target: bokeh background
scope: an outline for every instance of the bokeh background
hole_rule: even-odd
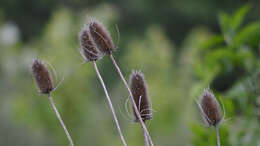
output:
[[[225,109],[225,120],[220,127],[221,142],[223,146],[260,146],[260,21],[260,0],[184,0],[180,1],[166,0],[75,0],[71,1],[67,0],[0,0],[0,128],[0,146],[60,146],[69,145],[65,135],[51,107],[47,97],[38,93],[30,71],[30,66],[32,59],[37,57],[54,66],[57,73],[56,84],[64,78],[64,80],[53,94],[55,102],[77,146],[118,146],[122,145],[113,121],[104,93],[95,73],[91,63],[84,64],[79,52],[78,33],[91,16],[103,22],[110,32],[118,48],[114,55],[127,79],[132,70],[142,70],[146,77],[150,97],[154,108],[153,119],[147,124],[155,145],[160,146],[216,146],[216,138],[214,128],[207,128],[202,120],[196,103],[205,88],[210,87]],[[107,86],[117,113],[124,134],[129,146],[140,146],[144,145],[141,129],[139,124],[132,122],[132,115],[131,108],[125,109],[128,94],[108,57],[104,57],[98,64],[102,75]],[[118,27],[120,35],[116,32]]]

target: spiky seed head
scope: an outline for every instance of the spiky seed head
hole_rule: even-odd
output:
[[[220,106],[214,95],[209,89],[205,89],[203,95],[202,93],[200,104],[202,112],[203,119],[207,122],[209,126],[215,126],[215,127],[221,122],[222,118],[222,114]]]
[[[89,30],[87,28],[83,28],[79,35],[79,37],[81,48],[81,53],[84,58],[86,62],[91,61],[96,61],[102,58],[103,56],[103,55],[97,48],[96,44],[95,44],[93,39],[90,34]]]
[[[32,73],[35,81],[39,89],[39,92],[45,94],[49,94],[54,88],[53,81],[49,71],[45,64],[41,61],[37,59],[34,59],[33,62],[31,69],[32,67]]]
[[[89,25],[89,29],[92,36],[99,50],[103,53],[107,54],[111,54],[113,50],[115,47],[112,39],[109,32],[107,30],[103,25],[103,24],[97,21],[93,20],[92,20]]]
[[[152,112],[150,100],[148,96],[147,89],[147,87],[144,75],[139,71],[132,71],[132,73],[130,76],[130,85],[131,91],[133,95],[135,103],[136,104],[143,121],[149,120],[152,119]],[[139,122],[138,116],[137,115],[134,109],[133,104],[132,106],[135,119],[135,122]]]

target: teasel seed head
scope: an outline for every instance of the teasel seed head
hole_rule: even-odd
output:
[[[79,35],[79,37],[81,48],[81,53],[84,58],[86,62],[91,61],[96,61],[100,59],[104,56],[103,53],[102,53],[98,50],[96,45],[88,29],[89,28],[83,28]]]
[[[205,89],[204,92],[201,97],[199,105],[200,106],[203,118],[208,124],[210,126],[214,126],[216,127],[221,122],[222,118],[222,112],[219,104],[214,95],[209,89]]]
[[[33,76],[36,83],[39,89],[39,92],[45,94],[49,94],[54,88],[53,81],[50,73],[48,69],[45,64],[41,61],[37,59],[34,59],[33,61],[32,68],[31,66]]]
[[[130,88],[134,98],[135,104],[136,104],[143,121],[144,121],[152,119],[152,112],[150,100],[148,96],[147,89],[147,87],[144,75],[139,71],[132,71],[132,73],[130,76]],[[135,122],[139,122],[139,120],[133,106],[132,106],[135,119]]]
[[[92,20],[89,25],[89,29],[92,36],[99,50],[103,53],[107,54],[111,54],[113,50],[115,47],[112,39],[109,32],[107,30],[103,25],[103,24],[95,20]]]

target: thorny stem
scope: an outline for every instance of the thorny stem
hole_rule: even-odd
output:
[[[217,145],[220,146],[221,146],[220,141],[219,131],[218,126],[214,127],[216,128],[216,132],[217,140]]]
[[[151,146],[154,146],[150,135],[145,124],[142,119],[139,111],[135,102],[131,91],[128,85],[128,84],[125,79],[121,71],[114,58],[112,54],[110,54],[110,57],[116,69],[120,76],[120,77],[122,80],[129,93],[130,97],[131,100],[135,111],[140,122],[143,129],[146,134],[146,135],[150,142]]]
[[[74,146],[72,139],[63,121],[54,103],[52,96],[49,94],[48,94],[51,105],[56,114],[57,117],[64,130],[67,137],[69,141],[71,146]]]
[[[127,146],[126,142],[122,133],[120,127],[118,120],[116,116],[115,111],[113,107],[112,102],[107,90],[103,80],[99,72],[97,65],[95,61],[93,61],[93,64],[97,75],[101,83],[105,93],[107,99],[111,110],[113,115],[113,117],[115,121],[117,129],[119,133],[121,139],[124,145],[125,146]]]
[[[145,146],[149,146],[149,143],[148,138],[143,128],[142,129],[144,137],[145,145]],[[144,121],[144,123],[145,123],[145,122]]]

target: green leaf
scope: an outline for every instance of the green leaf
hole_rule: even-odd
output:
[[[249,5],[245,5],[238,10],[232,15],[231,16],[226,13],[222,12],[219,16],[219,21],[222,32],[225,40],[227,44],[231,45],[232,43],[233,45],[233,39],[236,34],[237,30],[241,25],[243,22],[244,18],[250,7]]]
[[[243,22],[243,21],[245,17],[245,16],[249,10],[250,9],[250,5],[245,5],[239,9],[232,15],[231,22],[230,21],[231,25],[231,28],[235,31],[240,27]]]
[[[231,19],[229,15],[225,13],[221,12],[223,13],[220,13],[219,17],[219,21],[222,33],[223,33],[224,39],[225,40],[227,44],[231,44],[232,43],[232,39],[234,35],[234,31],[233,30],[231,27]]]
[[[211,37],[209,39],[203,43],[201,43],[200,48],[205,49],[210,49],[218,47],[222,44],[224,43],[224,39],[222,35],[215,35]]]
[[[219,15],[219,19],[220,27],[223,33],[227,33],[227,32],[230,28],[230,20],[231,20],[229,15],[223,12],[222,11]]]
[[[260,40],[260,21],[258,22],[257,22],[250,24],[245,27],[238,33],[234,39],[234,45],[237,46],[244,45],[248,45],[252,47],[256,47],[259,44]]]

